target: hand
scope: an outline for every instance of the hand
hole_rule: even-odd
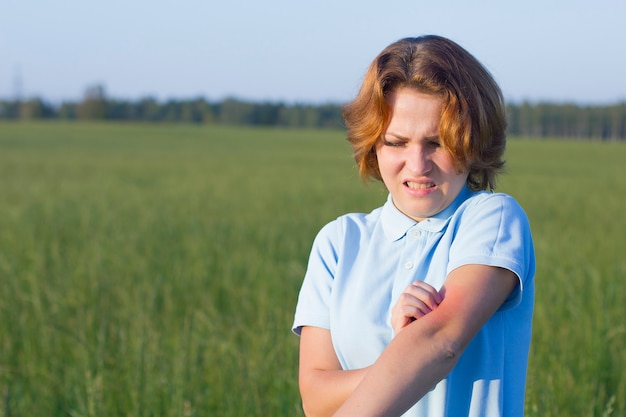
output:
[[[396,304],[392,309],[391,320],[391,325],[396,335],[405,327],[412,322],[424,316],[433,310],[440,304],[443,299],[441,295],[435,288],[424,282],[420,281],[415,281],[401,294]]]

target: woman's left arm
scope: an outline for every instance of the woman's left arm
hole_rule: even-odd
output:
[[[361,383],[334,416],[338,417],[345,416],[399,416],[412,406],[449,373],[454,367],[463,351],[480,329],[499,308],[515,288],[519,281],[513,272],[502,268],[473,264],[460,267],[450,273],[442,289],[443,300],[436,309],[405,327],[391,342],[372,366]],[[415,349],[417,345],[430,348],[423,348],[418,355]]]

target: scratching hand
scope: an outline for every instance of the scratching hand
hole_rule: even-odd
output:
[[[439,292],[433,287],[421,281],[415,281],[401,294],[396,304],[392,309],[391,324],[396,335],[409,324],[434,310],[441,302],[443,298]]]

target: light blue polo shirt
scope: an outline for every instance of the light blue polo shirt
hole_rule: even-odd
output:
[[[519,285],[503,305],[482,328],[466,349],[452,372],[404,415],[413,417],[462,416],[523,416],[525,386],[534,300],[535,255],[527,215],[513,198],[502,193],[473,192],[465,187],[452,204],[441,213],[417,223],[399,211],[389,197],[385,205],[367,214],[354,213],[342,216],[323,227],[314,242],[296,310],[293,331],[299,335],[301,326],[312,326],[329,329],[337,356],[344,369],[357,369],[372,365],[393,337],[390,321],[391,309],[404,289],[419,278],[440,290],[449,272],[468,263],[508,268],[519,277]],[[422,347],[415,345],[415,354],[419,355]]]

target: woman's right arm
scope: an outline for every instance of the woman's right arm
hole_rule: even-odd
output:
[[[342,369],[334,350],[329,330],[316,327],[306,326],[301,329],[300,344],[299,383],[304,413],[308,417],[314,417],[331,416],[343,403],[349,397],[365,375],[367,368],[347,371]]]

